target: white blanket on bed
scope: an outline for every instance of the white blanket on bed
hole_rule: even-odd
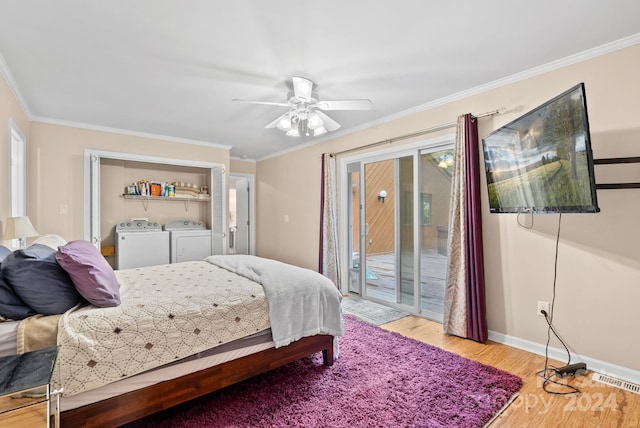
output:
[[[340,337],[343,333],[343,325],[341,313],[341,294],[331,280],[316,272],[273,260],[247,255],[227,255],[225,256],[210,256],[205,259],[211,263],[256,282],[262,285],[269,304],[269,315],[273,338],[277,347],[284,346],[303,337],[318,334],[327,334]]]

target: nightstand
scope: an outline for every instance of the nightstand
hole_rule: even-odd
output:
[[[58,392],[51,392],[50,381],[57,353],[57,347],[53,347],[22,354],[9,356],[0,358],[0,427],[50,428],[51,424],[51,415],[52,411],[51,400],[53,395],[59,396]],[[54,418],[56,427],[59,427],[59,406],[56,404]]]

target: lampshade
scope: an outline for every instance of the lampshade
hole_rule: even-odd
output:
[[[37,236],[39,235],[33,226],[28,216],[23,216],[21,217],[12,217],[7,219],[4,237],[5,240],[18,239],[30,237]]]

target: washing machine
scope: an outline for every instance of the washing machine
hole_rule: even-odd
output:
[[[115,269],[125,269],[164,264],[170,264],[170,251],[169,244],[170,233],[164,230],[161,224],[155,222],[143,221],[140,220],[136,221],[125,221],[117,224],[115,230]]]
[[[170,233],[170,257],[171,263],[175,263],[189,261],[197,261],[202,260],[206,257],[212,255],[212,231],[206,228],[205,223],[201,221],[185,220],[174,220],[164,225],[163,229]]]

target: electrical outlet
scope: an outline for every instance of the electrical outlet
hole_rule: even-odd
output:
[[[537,304],[537,315],[543,317],[544,315],[540,312],[544,310],[549,316],[550,312],[550,306],[549,302],[543,301],[538,301]]]

